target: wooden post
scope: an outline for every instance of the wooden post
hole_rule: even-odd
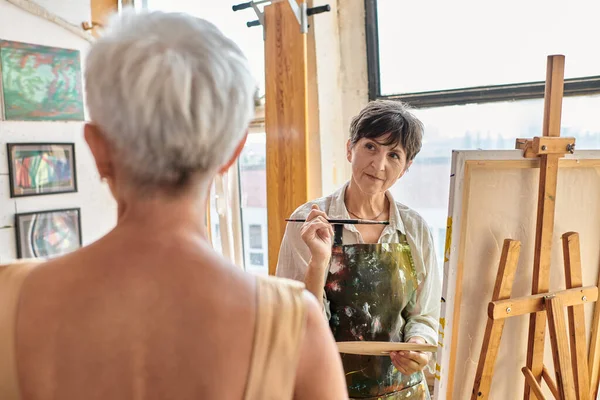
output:
[[[264,10],[265,24],[265,65],[266,87],[265,102],[267,193],[269,273],[275,274],[279,250],[286,226],[285,219],[299,206],[308,201],[308,158],[307,149],[308,145],[307,100],[307,36],[301,33],[299,24],[288,2],[280,2],[266,6]]]
[[[562,102],[564,91],[564,75],[565,59],[564,55],[553,55],[548,57],[547,61],[544,110],[543,129],[543,136],[556,137],[560,136],[562,106]]]
[[[549,291],[552,242],[554,227],[555,204],[559,154],[546,154],[540,156],[540,182],[538,196],[538,206],[534,258],[532,294],[546,293]],[[560,126],[564,80],[564,56],[559,55],[548,57],[543,128],[544,136],[556,137],[560,135]],[[539,384],[542,376],[546,323],[546,317],[545,312],[531,314],[530,321],[527,360],[527,367],[531,372]],[[529,400],[531,391],[526,384],[524,399]]]
[[[496,359],[498,352],[505,319],[494,319],[488,317],[485,333],[473,390],[471,400],[482,399],[488,399]],[[505,239],[493,294],[492,301],[502,300],[510,298],[515,274],[520,252],[520,242],[508,239]]]
[[[107,17],[118,11],[119,5],[119,0],[91,0],[91,25],[90,27],[93,35],[97,37],[100,25],[96,24],[103,24]]]
[[[587,350],[584,305],[580,304],[568,307],[568,314],[570,338],[572,365],[574,377],[575,388],[578,400],[588,400],[590,383],[589,378],[589,372],[587,366]],[[568,289],[582,286],[582,276],[579,235],[573,232],[569,232],[562,235],[564,261],[566,284],[566,288]]]

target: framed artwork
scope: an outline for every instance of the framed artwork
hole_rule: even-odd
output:
[[[73,143],[8,143],[7,148],[9,167],[9,176],[11,197],[19,197],[61,193],[76,192],[77,188],[75,153],[75,147]]]
[[[50,258],[66,254],[76,250],[81,247],[82,243],[80,209],[78,208],[54,210],[15,214],[15,219],[17,254],[17,258]]]
[[[84,110],[80,55],[80,51],[0,40],[0,66],[2,90],[0,92],[4,120],[15,120],[38,121],[42,120],[79,121],[84,121]]]

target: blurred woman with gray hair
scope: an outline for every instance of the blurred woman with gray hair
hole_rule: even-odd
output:
[[[30,260],[0,267],[0,396],[3,400],[188,399],[340,399],[346,396],[342,366],[332,338],[315,300],[296,282],[247,275],[214,252],[206,237],[204,208],[214,176],[227,169],[241,152],[253,109],[254,81],[243,53],[211,23],[183,14],[128,12],[112,21],[87,56],[85,80],[91,122],[85,125],[85,136],[101,178],[106,181],[118,205],[118,225],[102,239],[69,255],[44,262]]]

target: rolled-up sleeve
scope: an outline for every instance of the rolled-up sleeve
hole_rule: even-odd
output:
[[[276,276],[304,282],[306,273],[310,259],[310,251],[304,242],[301,237],[301,224],[292,223],[287,225],[280,249],[276,271]],[[331,314],[328,300],[324,292],[322,301],[323,307],[323,314],[328,321]],[[302,218],[293,214],[291,218]]]
[[[421,243],[415,243],[416,250],[420,252],[420,257],[414,257],[416,263],[421,262],[423,268],[417,268],[423,272],[418,276],[420,282],[412,300],[407,305],[403,312],[403,316],[406,321],[404,329],[404,341],[417,336],[421,337],[431,344],[437,345],[438,341],[438,336],[439,316],[441,300],[441,272],[438,267],[436,257],[433,239],[429,230],[424,223],[423,229],[421,237]]]
[[[306,271],[310,257],[310,252],[308,248],[302,240],[300,232],[301,224],[288,224],[286,228],[280,249],[276,271],[276,276],[300,281],[304,281]]]

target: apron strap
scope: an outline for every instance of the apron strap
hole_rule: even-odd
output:
[[[334,231],[334,235],[333,246],[342,246],[343,244],[343,233],[344,225],[340,224],[335,224],[333,225]]]

